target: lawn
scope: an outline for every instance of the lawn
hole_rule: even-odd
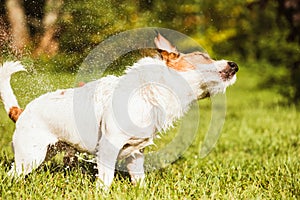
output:
[[[199,153],[200,145],[206,132],[210,119],[210,100],[204,100],[199,103],[201,119],[199,123],[200,127],[198,135],[190,146],[179,159],[162,169],[147,172],[146,184],[144,188],[138,188],[131,185],[128,178],[120,173],[116,173],[116,177],[109,194],[104,195],[101,191],[96,190],[95,173],[90,164],[82,161],[75,167],[64,166],[60,155],[48,162],[24,179],[18,180],[13,180],[6,175],[13,160],[13,153],[11,147],[11,141],[14,125],[5,114],[2,103],[0,107],[0,187],[1,199],[142,199],[300,199],[300,113],[296,106],[283,104],[284,98],[274,90],[263,87],[262,82],[264,75],[258,65],[246,68],[247,64],[240,64],[241,68],[238,74],[237,84],[227,90],[227,108],[226,119],[221,136],[216,146],[206,158],[200,158]],[[20,103],[23,107],[34,98],[45,92],[61,88],[74,86],[75,75],[65,73],[56,74],[35,70],[31,65],[28,73],[20,73],[13,76],[12,83]],[[164,142],[164,137],[168,138],[176,128],[167,133],[162,135]]]

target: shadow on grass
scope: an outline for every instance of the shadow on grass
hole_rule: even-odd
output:
[[[88,162],[84,161],[78,161],[78,160],[70,162],[65,162],[66,159],[71,159],[72,161],[72,158],[68,157],[64,157],[64,162],[58,162],[54,159],[51,159],[45,162],[37,169],[37,173],[41,172],[41,173],[45,172],[46,173],[47,172],[51,174],[55,174],[60,173],[58,174],[63,174],[64,177],[70,176],[70,174],[78,173],[82,173],[83,174],[92,182],[96,181],[96,176],[98,172],[97,168],[95,163]],[[115,170],[115,180],[119,181],[123,181],[130,180],[130,176],[128,172]]]
[[[54,145],[49,146],[45,160],[33,173],[41,174],[46,173],[63,175],[63,177],[67,177],[71,174],[81,173],[88,179],[92,182],[96,181],[96,176],[98,172],[97,170],[96,163],[92,162],[88,162],[84,160],[91,160],[91,155],[85,154],[80,154],[80,156],[75,156],[79,154],[75,148],[63,142],[59,142]],[[124,162],[118,162],[116,169],[124,169],[122,170],[115,170],[115,181],[130,181],[130,177],[129,173],[125,170],[126,168]],[[5,153],[0,156],[0,164],[4,169],[6,173],[9,171],[14,161],[12,158],[8,158]],[[180,157],[175,161],[171,163],[173,164],[181,162],[184,157]],[[165,170],[161,169],[155,171],[162,172]],[[26,176],[27,180],[30,176],[30,174]]]

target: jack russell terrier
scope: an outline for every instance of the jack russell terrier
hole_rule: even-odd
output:
[[[143,149],[153,143],[156,132],[163,131],[171,127],[173,123],[186,112],[193,101],[211,96],[220,93],[224,93],[227,87],[236,81],[237,64],[231,61],[221,60],[214,60],[203,52],[181,53],[166,39],[159,33],[154,40],[158,52],[156,57],[144,57],[127,69],[124,75],[118,77],[110,75],[83,85],[82,87],[60,90],[47,93],[33,100],[22,110],[19,106],[10,84],[11,75],[16,72],[26,70],[19,62],[5,62],[0,69],[0,94],[8,115],[17,124],[13,137],[14,163],[9,173],[15,176],[24,176],[40,165],[44,161],[49,147],[61,141],[66,143],[81,151],[88,152],[95,155],[98,173],[97,177],[102,187],[107,188],[111,185],[114,177],[115,164],[118,159],[125,159],[127,168],[133,183],[137,183],[144,180],[144,160]],[[78,104],[74,98],[79,94],[86,95],[83,104],[88,104],[94,109],[90,115],[94,115],[95,122],[86,124],[87,137],[79,131],[75,117]],[[129,101],[117,101],[123,95],[131,97]],[[120,105],[115,106],[114,102]]]

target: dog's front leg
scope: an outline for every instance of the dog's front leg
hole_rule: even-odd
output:
[[[128,172],[129,172],[132,184],[142,186],[144,185],[144,180],[145,176],[144,171],[144,157],[143,150],[140,150],[140,152],[130,156],[131,157],[126,158],[126,165]]]
[[[97,151],[97,163],[98,175],[97,186],[101,188],[101,189],[108,190],[113,180],[116,161],[120,150],[122,148],[126,141],[119,138],[114,138],[103,135],[98,144]]]

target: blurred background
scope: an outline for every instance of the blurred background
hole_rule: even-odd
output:
[[[116,181],[111,193],[112,199],[200,199],[300,199],[300,147],[300,0],[165,0],[0,0],[0,63],[9,60],[20,60],[29,73],[16,73],[11,80],[12,87],[22,108],[40,95],[57,89],[78,86],[77,76],[81,65],[86,56],[100,43],[111,36],[130,29],[148,27],[160,27],[176,30],[194,39],[215,59],[233,60],[239,64],[240,69],[237,75],[237,82],[226,91],[226,120],[218,143],[209,156],[199,160],[199,151],[211,121],[211,103],[209,99],[199,101],[200,118],[196,136],[190,146],[176,162],[164,169],[147,174],[147,189],[139,190],[134,189],[125,181]],[[90,167],[83,160],[80,168],[65,168],[62,160],[55,159],[41,168],[42,173],[35,173],[23,182],[14,183],[6,176],[13,160],[13,152],[11,142],[15,125],[8,117],[0,101],[0,188],[0,199],[74,199],[74,197],[84,199],[99,199],[98,190],[94,190],[94,176],[83,175],[92,173],[81,173]],[[134,52],[126,55],[112,64],[112,73],[118,73],[138,58]],[[180,123],[176,123],[175,128],[168,131],[160,140],[155,142],[159,147],[169,143],[180,128]],[[192,126],[184,126],[184,137],[196,131]],[[150,146],[148,152],[155,151],[157,146]],[[185,118],[194,123],[195,118]]]
[[[259,85],[263,88],[272,88],[282,95],[284,103],[299,103],[300,94],[300,0],[234,0],[230,1],[212,0],[175,0],[171,1],[149,0],[83,0],[79,1],[63,0],[0,0],[0,61],[20,59],[21,60],[27,59],[38,64],[47,70],[58,72],[75,72],[86,56],[94,47],[106,38],[119,32],[135,28],[148,27],[162,27],[176,30],[194,38],[214,58],[219,59],[224,58],[236,61],[243,67],[261,75]]]

